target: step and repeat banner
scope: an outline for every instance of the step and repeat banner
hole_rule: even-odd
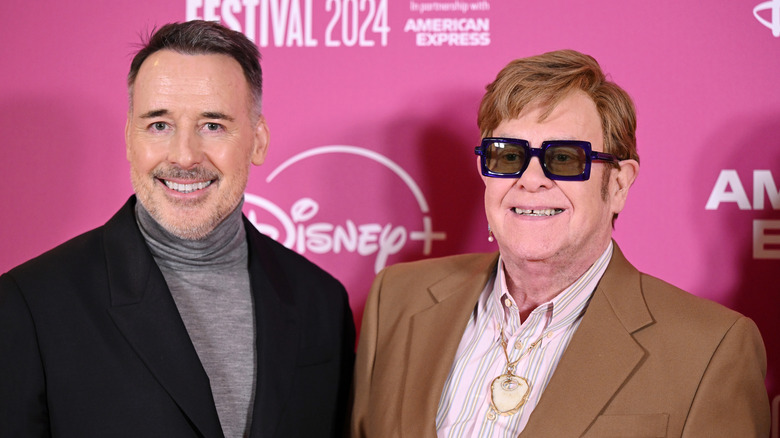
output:
[[[616,224],[616,240],[637,268],[744,313],[756,321],[766,342],[769,365],[768,386],[777,416],[780,390],[780,69],[780,0],[736,0],[704,3],[693,0],[630,1],[522,0],[132,0],[67,2],[10,0],[3,3],[4,24],[0,30],[0,133],[3,137],[0,194],[0,268],[2,272],[80,233],[104,223],[132,193],[123,137],[127,102],[125,75],[142,35],[167,22],[195,19],[216,20],[247,35],[260,47],[265,78],[264,110],[272,136],[267,162],[252,171],[243,211],[260,230],[324,267],[347,286],[358,325],[374,273],[389,264],[458,253],[496,250],[488,241],[480,181],[472,151],[480,139],[475,117],[484,88],[510,60],[566,47],[593,55],[612,79],[629,92],[636,102],[641,173]]]

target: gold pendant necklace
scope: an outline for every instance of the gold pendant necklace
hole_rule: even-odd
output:
[[[530,384],[525,378],[515,375],[515,372],[518,362],[540,344],[545,335],[545,332],[535,341],[514,361],[510,362],[507,350],[507,342],[502,325],[501,330],[501,344],[507,362],[506,371],[502,374],[493,380],[490,386],[490,408],[487,413],[487,419],[492,421],[496,419],[497,415],[510,416],[518,412],[527,400],[530,393]]]

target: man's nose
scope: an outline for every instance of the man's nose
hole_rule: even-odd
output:
[[[517,181],[516,185],[532,192],[537,191],[542,188],[551,188],[554,183],[544,173],[540,158],[532,155],[527,167],[521,176]]]
[[[168,155],[168,162],[175,164],[184,169],[188,169],[202,161],[203,153],[201,141],[198,136],[191,133],[185,130],[178,130],[174,135],[171,142]]]

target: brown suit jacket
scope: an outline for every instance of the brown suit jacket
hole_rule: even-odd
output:
[[[582,321],[520,437],[768,437],[770,424],[769,403],[765,387],[766,355],[758,329],[750,319],[713,302],[701,299],[634,269],[616,245],[612,259],[593,296]],[[357,356],[352,431],[354,437],[436,437],[435,418],[441,393],[465,326],[482,290],[496,266],[498,253],[463,255],[396,265],[378,274],[366,304]]]

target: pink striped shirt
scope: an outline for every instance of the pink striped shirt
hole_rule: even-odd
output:
[[[534,309],[526,320],[521,324],[517,305],[507,290],[502,259],[499,260],[496,272],[487,283],[464,332],[449,375],[443,388],[436,419],[437,436],[442,437],[517,437],[527,423],[571,338],[579,325],[588,303],[611,258],[613,247],[612,242],[594,264],[576,281],[552,300]],[[495,378],[506,372],[507,361],[501,343],[501,325],[507,339],[507,352],[511,361],[515,361],[539,338],[542,342],[523,356],[518,363],[514,374],[525,378],[530,385],[530,393],[525,404],[513,415],[499,415],[491,420],[488,415],[490,408],[490,385]]]

